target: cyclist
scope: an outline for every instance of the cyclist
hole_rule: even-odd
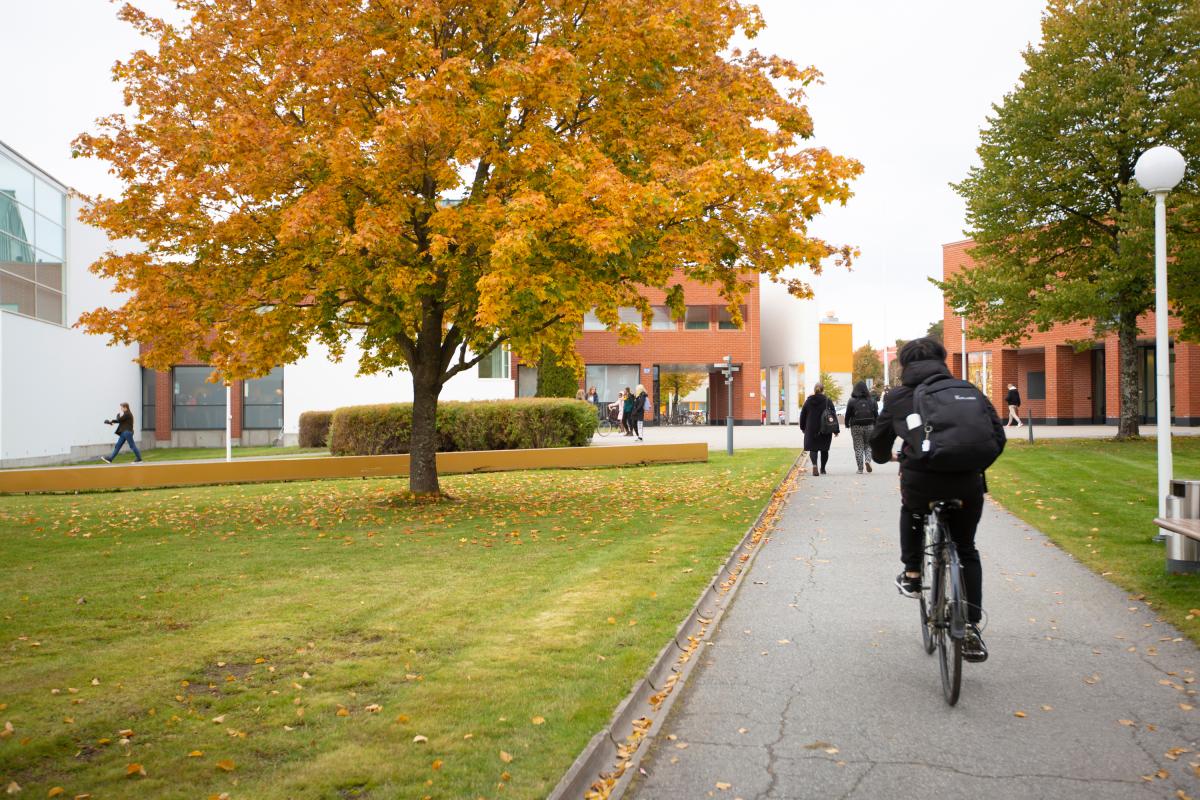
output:
[[[958,499],[963,507],[947,511],[946,520],[961,563],[968,607],[968,626],[963,648],[963,659],[974,662],[986,661],[987,651],[977,626],[981,619],[982,573],[979,553],[975,545],[976,530],[982,514],[986,482],[982,472],[932,472],[917,459],[910,458],[909,445],[906,441],[899,452],[901,497],[900,542],[904,570],[895,579],[896,587],[904,597],[918,598],[921,590],[921,566],[924,542],[924,520],[933,501]],[[902,370],[901,385],[890,391],[871,435],[872,458],[880,464],[893,460],[892,448],[896,438],[905,428],[908,416],[914,412],[914,389],[931,376],[950,374],[945,362],[948,354],[942,344],[931,338],[921,338],[909,342],[900,349],[898,359]],[[1002,449],[1006,440],[1001,422],[989,401],[986,407],[998,446]]]

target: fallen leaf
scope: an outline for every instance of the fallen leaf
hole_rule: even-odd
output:
[[[1023,711],[1017,710],[1019,711],[1014,712],[1014,716],[1020,718],[1024,718],[1028,715]]]
[[[537,725],[541,725],[545,723],[545,718],[539,715],[540,716],[534,716],[531,720],[532,724]]]
[[[725,791],[729,790],[732,785],[726,782],[716,782],[715,786],[718,790]]]
[[[134,762],[127,765],[126,770],[126,777],[132,777],[137,775],[146,776],[146,772],[142,764]]]
[[[1179,708],[1184,711],[1190,711],[1194,710],[1194,706],[1186,703],[1180,703]]]
[[[500,760],[505,763],[511,763],[513,759],[513,756],[505,751],[501,750],[499,754]]]
[[[1042,705],[1041,708],[1042,711],[1048,712],[1053,710],[1053,707],[1049,705]]]
[[[65,789],[60,786],[55,786],[48,791],[47,796],[49,798],[57,797],[62,795],[65,793]]]
[[[1117,721],[1121,726],[1131,727],[1136,723],[1132,720],[1126,719],[1122,719]]]
[[[346,717],[350,716],[350,712],[346,707],[339,705],[336,712],[336,716],[341,717]]]
[[[10,795],[17,795],[21,790],[21,786],[14,781],[11,781],[6,788],[6,793]]]
[[[428,741],[427,737],[423,735],[417,735],[412,739],[413,743],[427,743]]]
[[[220,724],[224,722],[226,715],[222,714],[222,715],[215,717],[210,720],[215,724]]]
[[[383,711],[383,706],[379,704],[370,704],[366,706],[365,705],[364,710],[370,713],[377,713]]]
[[[196,758],[203,757],[204,754],[203,751],[198,750],[194,750],[188,753],[188,757],[192,758]]]
[[[215,768],[219,769],[226,772],[232,772],[235,768],[235,763],[230,759],[219,760],[214,764]]]
[[[435,759],[430,766],[434,770],[440,770],[444,762],[440,759]]]

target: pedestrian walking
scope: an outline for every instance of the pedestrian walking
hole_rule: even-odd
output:
[[[624,391],[622,403],[623,421],[623,426],[626,436],[635,436],[632,427],[634,412],[634,396],[630,388],[626,387]]]
[[[1010,383],[1006,397],[1009,413],[1009,417],[1005,427],[1009,427],[1015,424],[1019,429],[1023,424],[1018,412],[1021,402],[1020,393],[1015,385]]]
[[[825,475],[832,438],[840,433],[836,410],[833,404],[824,393],[823,383],[817,383],[814,387],[814,394],[807,398],[802,408],[799,424],[804,434],[804,449],[810,453],[814,476]]]
[[[862,474],[865,468],[867,473],[872,473],[870,445],[870,434],[878,416],[877,404],[863,380],[855,385],[845,412],[845,425],[851,432],[858,474]]]
[[[142,458],[133,436],[134,418],[128,403],[122,402],[115,418],[111,420],[104,420],[105,424],[113,424],[117,425],[115,432],[117,440],[112,452],[108,457],[101,456],[101,460],[110,464],[114,461],[123,445],[128,444],[135,457],[134,463],[142,463]]]
[[[634,409],[634,414],[631,423],[632,430],[639,441],[643,441],[643,433],[645,412],[650,411],[650,400],[643,384],[638,384],[635,390]]]

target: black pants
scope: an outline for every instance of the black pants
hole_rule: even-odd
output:
[[[821,473],[825,472],[826,467],[829,457],[829,449],[822,450],[817,450],[809,451],[813,466],[819,466]]]
[[[929,512],[930,503],[941,499],[957,499],[962,501],[963,508],[949,510],[945,517],[961,563],[970,623],[979,623],[982,610],[982,571],[979,553],[975,545],[976,530],[982,515],[984,486],[980,477],[938,476],[932,481],[925,475],[911,477],[902,474],[901,481],[902,505],[900,519],[901,557],[907,572],[920,572],[924,542],[924,518]]]

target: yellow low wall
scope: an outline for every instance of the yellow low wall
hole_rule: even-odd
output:
[[[409,475],[409,455],[360,456],[265,459],[241,459],[230,462],[156,463],[48,468],[0,471],[0,493],[69,492],[126,489],[146,489],[178,486],[378,477],[399,477]],[[661,463],[703,462],[708,460],[708,446],[703,443],[685,443],[571,448],[454,452],[439,453],[437,459],[439,474],[547,469],[604,467]]]

